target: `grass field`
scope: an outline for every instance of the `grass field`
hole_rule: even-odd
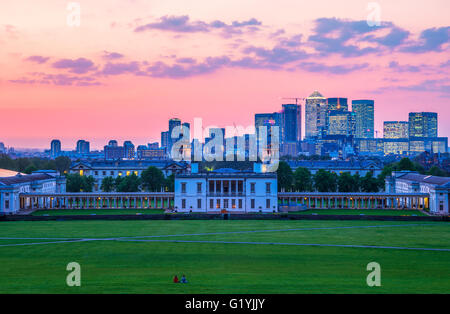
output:
[[[0,293],[448,293],[450,286],[450,224],[443,222],[322,221],[299,221],[263,220],[241,221],[237,220],[199,221],[78,221],[0,222]],[[81,266],[81,287],[67,287],[66,282],[66,267],[69,262],[78,262]],[[374,261],[381,265],[381,287],[370,287],[366,286],[367,264]],[[172,284],[174,274],[187,276],[189,284]]]
[[[365,215],[400,216],[414,216],[412,215],[421,216],[428,216],[422,212],[418,210],[391,210],[385,209],[387,210],[377,209],[314,209],[308,209],[310,210],[295,212],[289,212],[292,214],[307,214],[330,215],[361,215],[361,214]]]
[[[37,210],[32,213],[33,216],[39,216],[48,215],[52,216],[65,215],[94,215],[92,214],[99,215],[124,215],[147,214],[164,214],[164,209],[59,209],[57,210]]]

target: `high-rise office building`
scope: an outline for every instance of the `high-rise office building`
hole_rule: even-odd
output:
[[[104,146],[104,156],[106,160],[116,160],[121,159],[125,157],[124,148],[123,146],[118,146],[118,142],[115,140],[110,140],[108,144],[109,145]]]
[[[283,104],[281,113],[282,137],[282,143],[299,143],[301,139],[301,106],[296,104]]]
[[[6,151],[6,150],[5,146],[3,142],[0,142],[0,153],[5,153]]]
[[[61,141],[56,139],[55,139],[51,141],[50,155],[54,158],[59,156],[61,153]]]
[[[174,143],[181,137],[181,135],[176,138],[172,138],[172,133],[175,128],[181,126],[181,120],[177,118],[173,118],[169,120],[168,140],[168,151],[169,155],[170,155],[173,144]]]
[[[352,110],[355,114],[355,138],[374,138],[374,100],[352,100]]]
[[[327,103],[327,99],[321,94],[317,91],[315,91],[305,100],[305,138],[312,138],[319,137],[326,125],[326,118],[328,107]]]
[[[88,154],[90,151],[90,143],[88,141],[82,140],[78,140],[77,143],[76,148],[76,152],[79,154]]]
[[[407,121],[385,121],[383,127],[383,138],[386,139],[407,139],[409,136],[409,125]]]
[[[124,157],[128,159],[134,159],[135,157],[135,148],[134,144],[130,141],[125,141],[123,145],[124,149]]]
[[[169,132],[167,131],[163,131],[165,132],[161,132],[161,147],[167,149],[168,147]]]
[[[356,117],[354,112],[343,110],[332,110],[328,112],[327,123],[327,135],[335,135],[354,136],[356,127]]]
[[[346,98],[328,98],[327,101],[327,109],[329,110],[333,110],[348,111],[348,99]]]
[[[410,112],[409,115],[409,137],[413,138],[422,137],[438,137],[438,120],[437,113],[429,112]]]

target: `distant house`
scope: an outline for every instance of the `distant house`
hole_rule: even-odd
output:
[[[16,174],[18,175],[4,177],[0,177],[0,214],[13,214],[19,211],[19,209],[31,205],[29,204],[20,204],[19,194],[24,193],[64,193],[66,190],[66,181],[65,177],[59,175],[58,171],[50,170],[40,170],[28,175]]]
[[[77,173],[81,175],[92,176],[95,180],[93,190],[95,192],[100,191],[101,181],[106,177],[111,177],[115,178],[119,176],[128,176],[134,174],[141,177],[142,172],[151,166],[153,166],[161,170],[166,177],[171,175],[172,173],[177,174],[187,173],[190,172],[190,165],[186,163],[166,160],[117,160],[113,161],[107,160],[96,160],[94,161],[81,161],[73,163],[69,169],[69,173]]]
[[[360,176],[364,176],[370,171],[375,177],[382,173],[383,167],[380,163],[373,161],[369,160],[363,161],[352,161],[330,160],[325,161],[321,160],[317,161],[302,160],[300,161],[286,161],[294,172],[298,167],[308,168],[312,174],[314,174],[321,169],[329,171],[338,174],[338,175],[345,172],[350,172],[351,175],[359,174]]]

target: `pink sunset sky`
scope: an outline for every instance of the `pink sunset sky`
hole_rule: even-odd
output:
[[[196,116],[203,119],[203,126],[214,125],[223,127],[234,124],[246,127],[254,123],[254,114],[279,111],[284,97],[307,97],[316,89],[325,96],[375,100],[375,126],[381,138],[383,120],[408,120],[408,111],[430,111],[439,113],[439,136],[450,136],[450,17],[450,2],[446,0],[384,0],[376,1],[354,0],[337,1],[269,0],[95,0],[72,1],[52,0],[17,0],[0,2],[0,142],[16,147],[48,148],[53,137],[62,140],[62,149],[74,149],[77,138],[91,141],[91,149],[100,149],[111,139],[132,141],[136,145],[160,140],[160,132],[168,129],[168,118],[176,117],[191,124]],[[375,11],[367,6],[374,1],[380,9],[381,26],[369,26],[367,20]],[[70,2],[80,4],[80,26],[69,25],[75,11],[67,9]]]

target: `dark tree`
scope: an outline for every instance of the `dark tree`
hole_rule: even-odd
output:
[[[141,177],[143,186],[146,190],[156,192],[160,191],[163,186],[164,188],[165,180],[164,175],[162,171],[154,166],[151,166],[142,172]]]
[[[295,170],[294,175],[294,186],[296,191],[304,192],[305,191],[312,191],[313,187],[313,182],[311,173],[307,168],[299,167]]]
[[[106,177],[102,179],[101,187],[102,191],[107,192],[111,192],[114,190],[115,186],[115,181],[113,177]]]
[[[319,169],[314,176],[314,185],[318,192],[335,192],[337,188],[337,175],[328,171],[321,169]]]
[[[289,165],[289,164],[283,161],[280,161],[279,164],[277,171],[278,183],[278,190],[281,191],[281,189],[288,190],[292,188],[293,182],[293,174],[292,170]]]

